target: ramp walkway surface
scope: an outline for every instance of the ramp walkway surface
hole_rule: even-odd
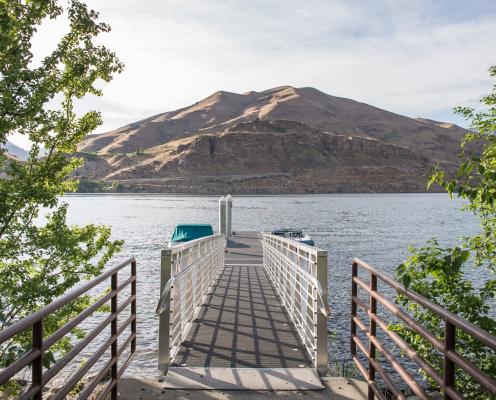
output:
[[[184,367],[268,368],[311,368],[312,364],[304,347],[301,343],[295,328],[285,311],[263,268],[261,243],[256,232],[238,232],[228,240],[225,258],[225,265],[192,326],[187,337],[173,361],[171,366]]]

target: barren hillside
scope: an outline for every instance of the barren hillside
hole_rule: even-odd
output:
[[[245,193],[412,191],[424,191],[427,170],[438,161],[449,167],[456,159],[459,142],[466,131],[455,125],[424,119],[412,119],[351,100],[331,96],[312,88],[279,87],[265,91],[240,94],[225,92],[217,92],[192,106],[154,116],[107,133],[88,137],[78,148],[87,159],[85,167],[77,173],[88,180],[99,180],[124,190],[162,192],[212,193],[226,191]]]

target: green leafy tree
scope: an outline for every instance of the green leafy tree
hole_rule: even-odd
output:
[[[0,0],[0,145],[13,133],[22,134],[30,139],[32,146],[27,161],[21,162],[8,156],[1,145],[0,154],[0,330],[49,303],[82,280],[91,278],[100,273],[106,263],[120,248],[121,242],[110,240],[110,229],[101,225],[69,226],[66,220],[68,206],[60,201],[60,196],[77,188],[77,181],[71,178],[73,171],[82,164],[81,158],[71,157],[78,143],[101,123],[100,113],[93,111],[78,116],[74,110],[74,101],[88,94],[102,95],[96,85],[98,81],[108,81],[123,68],[116,55],[105,47],[94,43],[95,36],[110,30],[109,26],[98,21],[98,14],[79,0]],[[57,18],[68,19],[67,32],[49,54],[36,58],[32,51],[33,38],[42,23]],[[44,321],[45,334],[49,335],[93,300],[83,297]],[[10,342],[0,346],[0,368],[8,364],[29,346],[31,333],[27,332]],[[70,346],[70,339],[66,338],[55,345],[45,358],[46,367],[51,363],[58,352],[66,351]],[[82,332],[75,330],[74,334],[81,336]],[[48,214],[43,223],[44,212]]]
[[[491,93],[481,99],[484,111],[476,112],[470,108],[459,107],[454,111],[471,121],[471,132],[467,134],[461,144],[461,162],[454,177],[450,177],[443,171],[436,167],[428,182],[428,186],[437,184],[446,190],[450,196],[456,195],[467,202],[463,209],[474,213],[480,220],[480,230],[475,236],[462,238],[458,246],[451,248],[442,247],[434,238],[423,248],[410,247],[410,256],[405,263],[397,267],[397,276],[405,286],[433,301],[492,334],[496,336],[496,323],[494,312],[496,289],[496,91],[496,84]],[[496,376],[496,353],[458,329],[456,350],[461,355],[469,359],[490,376]],[[439,371],[443,371],[443,359],[422,336],[417,334],[400,323],[394,327],[413,347],[417,352]],[[396,300],[408,308],[414,317],[439,338],[444,339],[444,324],[442,319],[401,295]],[[494,398],[458,367],[456,373],[457,389],[468,399],[485,399]],[[464,272],[469,268],[479,268],[484,281],[481,287],[474,287],[473,283],[465,277]],[[496,67],[490,67],[490,75],[496,78]]]

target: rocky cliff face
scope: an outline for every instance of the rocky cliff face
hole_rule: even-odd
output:
[[[87,158],[85,167],[77,172],[79,176],[132,191],[199,193],[215,193],[229,191],[233,193],[255,193],[409,191],[424,191],[426,176],[430,167],[438,161],[449,169],[456,161],[459,142],[466,131],[454,125],[425,119],[412,119],[347,99],[331,96],[312,88],[280,87],[261,92],[250,92],[242,94],[219,92],[189,107],[157,115],[104,134],[90,136],[80,146],[79,151]]]
[[[384,143],[378,140],[356,136],[335,135],[298,122],[285,120],[272,122],[256,120],[252,122],[238,124],[221,132],[200,133],[152,147],[142,152],[125,155],[104,155],[88,157],[85,167],[78,172],[82,176],[118,183],[134,191],[197,193],[216,193],[229,191],[235,193],[305,193],[338,192],[419,191],[424,189],[425,176],[430,164],[429,159],[416,153],[405,147]]]

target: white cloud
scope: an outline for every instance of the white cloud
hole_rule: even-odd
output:
[[[313,86],[330,94],[350,98],[413,117],[422,116],[460,122],[451,114],[451,108],[457,104],[477,105],[477,99],[492,87],[486,69],[496,62],[496,3],[490,0],[435,2],[427,1],[311,1],[279,0],[275,1],[151,0],[144,2],[136,0],[89,0],[89,5],[101,12],[101,19],[112,26],[112,31],[100,39],[115,51],[126,65],[125,71],[105,87],[105,97],[96,101],[90,98],[83,106],[100,108],[104,118],[104,126],[98,132],[115,128],[153,114],[189,105],[219,89],[239,92],[261,90],[280,85]],[[41,47],[48,45],[64,29],[62,23],[43,36]]]

